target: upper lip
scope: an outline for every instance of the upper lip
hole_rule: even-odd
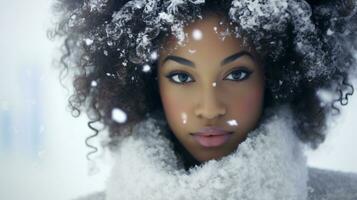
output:
[[[232,132],[224,130],[223,128],[217,127],[204,127],[197,131],[198,132],[192,133],[195,135],[204,136],[208,136],[223,135],[232,133]]]

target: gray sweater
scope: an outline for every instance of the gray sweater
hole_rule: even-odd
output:
[[[309,200],[357,200],[357,174],[349,173],[344,173],[336,171],[325,170],[314,168],[309,168],[309,179],[308,183],[309,189]]]
[[[336,171],[326,170],[314,168],[309,168],[309,177],[308,186],[309,190],[308,199],[311,200],[357,200],[357,174],[340,172]],[[76,199],[77,200],[105,200],[105,192],[98,192]]]

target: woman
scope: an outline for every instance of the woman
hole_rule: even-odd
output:
[[[91,125],[98,122],[107,126],[111,141],[107,145],[111,149],[116,161],[105,192],[88,196],[83,199],[324,199],[357,199],[357,175],[308,168],[302,150],[305,144],[315,148],[324,141],[327,117],[339,112],[338,103],[345,105],[354,88],[348,82],[348,76],[356,62],[353,52],[357,46],[356,34],[357,26],[356,1],[340,0],[333,1],[273,0],[251,1],[246,0],[220,1],[189,0],[158,1],[152,0],[112,1],[108,0],[86,1],[61,0],[55,5],[62,15],[54,34],[65,38],[65,52],[61,60],[65,71],[73,71],[75,92],[69,102],[76,116],[85,108],[91,120],[87,125],[97,133],[86,140],[96,136],[100,132]],[[331,94],[333,98],[322,98],[321,91]]]

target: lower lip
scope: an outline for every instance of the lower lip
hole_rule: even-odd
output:
[[[222,145],[226,143],[232,135],[231,133],[229,134],[218,135],[212,136],[207,136],[193,135],[193,137],[198,143],[204,147],[217,147]]]

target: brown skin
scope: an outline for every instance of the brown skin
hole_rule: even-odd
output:
[[[160,53],[160,57],[158,75],[160,94],[166,118],[171,129],[179,141],[196,160],[202,162],[213,159],[218,159],[231,153],[244,141],[249,131],[255,128],[262,114],[265,84],[264,71],[254,52],[250,51],[242,45],[242,40],[231,35],[222,40],[213,27],[219,27],[218,32],[230,26],[222,27],[219,23],[222,18],[212,14],[185,27],[184,30],[189,36],[184,43],[186,45],[181,45],[173,38],[166,42]],[[192,134],[206,126],[213,126],[222,128],[234,133],[228,142],[218,147],[204,147],[194,140]],[[251,55],[245,54],[229,62],[222,64],[225,59],[244,50]],[[195,40],[192,35],[194,30],[202,31],[202,39]],[[236,120],[239,124],[235,126],[229,125],[229,120]],[[185,59],[186,61],[171,59],[167,56],[174,56]]]

